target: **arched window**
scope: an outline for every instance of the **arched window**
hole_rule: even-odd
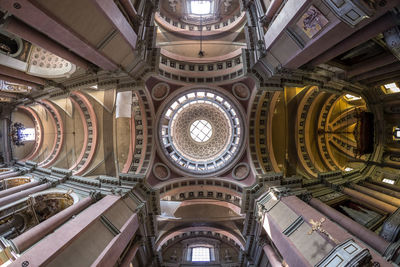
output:
[[[396,83],[388,83],[390,84],[385,84],[382,88],[385,93],[387,94],[396,93],[400,92],[400,89],[398,84]]]
[[[192,254],[191,261],[194,262],[210,262],[211,260],[211,252],[209,247],[193,247],[192,250]]]
[[[400,127],[394,127],[393,130],[393,139],[399,141],[400,141]]]

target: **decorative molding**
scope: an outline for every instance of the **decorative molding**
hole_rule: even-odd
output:
[[[335,13],[338,18],[350,26],[353,27],[357,26],[362,20],[369,18],[374,15],[375,11],[374,9],[370,9],[365,6],[367,4],[360,6],[356,5],[354,0],[323,0],[324,3]],[[369,1],[364,2],[376,2],[368,0]]]
[[[399,207],[396,211],[387,218],[382,227],[381,231],[379,235],[386,240],[390,242],[393,242],[398,241],[399,237],[400,229],[400,209]]]
[[[318,263],[314,267],[323,267],[338,266],[342,267],[347,266],[370,266],[371,264],[372,257],[368,250],[369,249],[364,249],[357,244],[354,240],[350,239],[338,245],[327,255]]]

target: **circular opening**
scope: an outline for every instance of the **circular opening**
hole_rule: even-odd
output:
[[[212,127],[210,123],[208,121],[204,120],[197,120],[193,122],[190,127],[190,132],[191,138],[197,142],[201,142],[200,143],[208,141],[211,138],[212,134]]]
[[[178,94],[163,105],[162,112],[158,121],[158,137],[163,153],[171,162],[174,166],[168,165],[172,168],[177,167],[185,173],[207,175],[215,174],[232,165],[238,160],[237,155],[242,152],[242,147],[244,136],[242,120],[240,113],[235,104],[223,95],[216,91],[204,89],[195,89]]]

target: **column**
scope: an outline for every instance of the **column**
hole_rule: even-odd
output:
[[[327,205],[316,198],[312,198],[309,203],[313,207],[337,223],[352,234],[373,248],[381,254],[383,254],[390,243],[385,240],[379,236],[375,233],[361,225],[356,222],[343,214]]]
[[[346,187],[344,188],[343,189],[343,193],[344,193],[359,200],[384,211],[390,213],[394,213],[397,209],[398,208],[394,206],[381,201],[369,196],[356,191]]]
[[[16,35],[41,47],[84,69],[89,69],[89,64],[85,60],[78,56],[59,44],[48,37],[13,17],[8,17],[3,25],[5,30]]]
[[[119,234],[114,237],[108,245],[98,257],[91,266],[102,266],[106,267],[115,265],[115,264],[122,253],[139,228],[139,224],[138,217],[135,212],[127,221],[123,226]]]
[[[39,242],[24,253],[17,260],[13,262],[13,266],[21,266],[23,262],[28,261],[31,266],[44,266],[48,263],[50,259],[53,259],[66,248],[75,240],[81,236],[93,223],[94,221],[98,220],[103,213],[111,208],[121,197],[118,196],[109,195],[98,201],[87,208],[74,218],[62,225],[52,233],[49,234],[43,242]],[[15,239],[11,241],[23,249],[22,245],[27,246],[28,242],[22,242],[22,236],[19,241]],[[31,239],[35,237],[31,234],[29,234]]]
[[[40,185],[14,194],[1,198],[0,199],[0,207],[4,206],[18,200],[28,196],[34,193],[42,191],[48,189],[50,186],[51,188],[51,183],[46,183],[41,185]]]
[[[74,215],[78,214],[81,211],[91,205],[94,201],[93,197],[88,197],[72,205],[65,209],[59,212],[48,219],[40,223],[26,232],[11,240],[12,244],[13,244],[16,251],[20,254],[54,230],[64,223]]]
[[[274,250],[271,246],[271,245],[268,244],[263,247],[264,252],[266,255],[272,267],[281,267],[282,265],[282,263]]]
[[[387,188],[394,191],[399,192],[400,192],[400,187],[396,185],[393,185],[379,181],[371,180],[370,182],[373,184],[378,185],[382,187]]]
[[[8,178],[14,177],[20,175],[21,172],[19,171],[11,171],[13,172],[9,172],[2,174],[0,174],[0,181],[5,179]]]
[[[24,222],[24,221],[23,217],[18,215],[14,215],[12,219],[8,222],[1,225],[0,226],[0,233],[2,234],[6,233],[6,232],[11,230],[14,228],[20,228],[23,226]],[[11,232],[12,233],[14,231],[11,231]]]
[[[30,182],[25,184],[14,187],[4,190],[0,191],[0,198],[2,198],[8,196],[17,192],[19,192],[36,186],[40,185],[40,182],[38,181],[33,181],[35,182]]]
[[[10,129],[10,122],[7,115],[5,114],[3,114],[2,125],[3,123],[2,140],[4,153],[3,158],[5,163],[10,163],[12,160],[11,150],[10,141],[11,141],[9,129]],[[2,177],[1,174],[0,177]]]
[[[388,188],[382,186],[367,182],[363,182],[363,184],[362,185],[366,187],[385,194],[387,195],[391,195],[392,196],[400,199],[400,192],[398,192]]]
[[[364,193],[370,196],[380,200],[397,207],[400,207],[400,199],[390,196],[387,195],[368,188],[358,185],[355,184],[351,186],[356,190],[362,193]]]
[[[137,252],[141,245],[141,243],[139,242],[135,244],[134,244],[132,248],[130,248],[130,249],[122,261],[120,266],[125,267],[129,267],[131,262],[132,262],[135,257]]]

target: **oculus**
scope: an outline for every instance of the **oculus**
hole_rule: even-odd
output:
[[[241,153],[244,136],[244,130],[242,114],[237,107],[236,104],[225,96],[216,91],[204,89],[191,90],[176,96],[171,100],[165,102],[165,108],[160,111],[161,113],[158,124],[158,141],[161,146],[162,153],[175,169],[183,175],[190,174],[205,176],[219,173],[226,168],[233,166],[237,157]]]

